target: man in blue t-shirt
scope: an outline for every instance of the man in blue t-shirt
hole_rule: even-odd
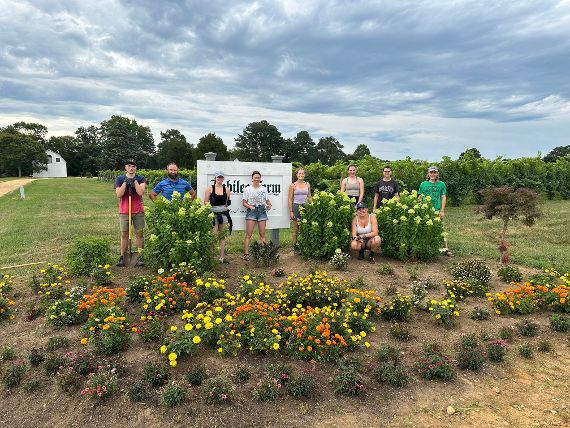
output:
[[[168,177],[157,184],[152,191],[149,196],[152,201],[154,201],[160,192],[167,200],[172,200],[173,192],[178,192],[183,198],[186,192],[188,192],[193,200],[196,198],[196,192],[186,180],[178,177],[178,165],[172,162],[167,165],[167,173]]]

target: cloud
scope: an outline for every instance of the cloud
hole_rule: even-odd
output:
[[[568,143],[562,124],[570,118],[570,84],[566,76],[570,65],[570,2],[553,0],[505,2],[487,1],[298,1],[155,1],[150,0],[82,2],[67,0],[20,1],[0,0],[0,27],[0,126],[25,118],[45,123],[51,133],[73,133],[77,127],[108,119],[113,114],[124,114],[152,127],[156,138],[163,129],[178,128],[193,142],[208,132],[217,132],[229,146],[249,122],[268,119],[288,137],[307,129],[315,139],[332,134],[351,152],[362,142],[381,157],[424,157],[434,160],[446,154],[455,155],[470,147],[479,147],[484,154],[527,155]],[[530,136],[548,135],[547,139]]]

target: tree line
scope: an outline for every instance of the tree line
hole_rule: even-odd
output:
[[[347,159],[358,159],[370,154],[369,148],[361,143],[353,153],[348,155],[343,151],[344,146],[333,136],[326,136],[315,142],[307,131],[300,131],[294,138],[284,138],[277,127],[264,120],[250,123],[235,139],[235,147],[229,149],[221,138],[212,132],[201,137],[195,146],[178,129],[169,129],[160,133],[160,141],[156,145],[150,128],[139,124],[135,119],[115,115],[96,126],[79,127],[73,135],[47,137],[48,130],[46,126],[36,123],[18,122],[0,129],[0,176],[27,175],[40,170],[47,162],[46,149],[60,153],[67,163],[68,175],[75,176],[96,175],[99,170],[122,168],[126,157],[133,159],[143,168],[161,168],[169,162],[175,162],[182,168],[194,168],[197,159],[203,159],[206,152],[215,152],[218,160],[271,161],[271,155],[283,155],[286,162],[298,162],[304,164],[319,162],[328,165]]]

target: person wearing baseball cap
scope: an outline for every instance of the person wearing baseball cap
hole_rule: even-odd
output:
[[[119,199],[120,233],[120,258],[116,265],[119,267],[125,266],[124,255],[128,248],[129,242],[129,195],[131,200],[131,219],[136,238],[137,247],[141,250],[144,248],[143,231],[145,225],[143,197],[147,182],[144,176],[136,174],[137,169],[137,165],[136,161],[132,159],[125,160],[125,167],[126,174],[118,176],[114,183],[116,194]],[[135,266],[144,266],[142,259],[138,258]]]
[[[213,226],[213,231],[216,235],[224,229],[224,224],[228,224],[230,235],[233,228],[233,224],[228,206],[232,203],[230,199],[231,195],[230,189],[224,183],[225,175],[223,171],[218,170],[214,172],[214,184],[206,188],[204,199],[204,201],[210,203],[210,210],[214,213]],[[228,259],[225,256],[225,239],[220,239],[220,254],[219,261],[222,263],[229,263]]]
[[[374,214],[369,214],[367,204],[361,201],[356,204],[357,213],[352,222],[352,234],[351,249],[358,251],[358,259],[363,260],[364,258],[365,250],[369,250],[369,254],[368,259],[369,263],[375,263],[374,254],[380,251],[381,239],[378,233],[378,225],[376,217]]]
[[[446,187],[445,183],[439,180],[439,171],[437,166],[433,165],[428,168],[427,179],[421,183],[418,192],[419,195],[426,196],[430,196],[431,200],[431,203],[435,210],[439,212],[439,216],[443,220],[445,216],[446,198]],[[447,239],[444,237],[444,253],[449,256],[453,255],[448,246]]]

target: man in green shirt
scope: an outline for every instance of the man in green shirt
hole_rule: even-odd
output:
[[[428,171],[427,180],[421,183],[419,189],[418,194],[431,197],[431,203],[434,208],[439,211],[439,215],[442,221],[445,215],[446,197],[446,187],[445,183],[439,180],[439,172],[437,166],[429,166]],[[451,251],[448,249],[447,238],[444,238],[445,254],[449,256],[453,255]]]

